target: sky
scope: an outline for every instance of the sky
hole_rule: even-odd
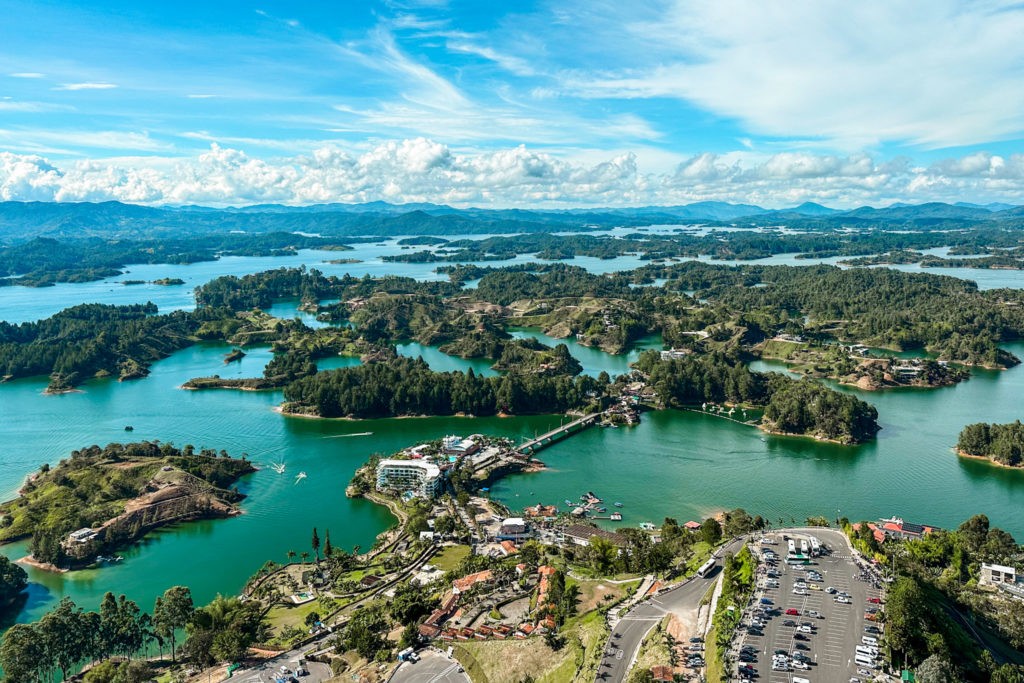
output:
[[[510,3],[422,0],[298,2],[222,0],[47,2],[0,0],[0,200],[121,201],[153,205],[360,202],[437,202],[456,206],[535,207],[673,205],[713,199],[778,208],[813,201],[837,207],[947,201],[1024,203],[1024,3],[1007,1],[793,0],[783,3],[724,0],[519,0]]]

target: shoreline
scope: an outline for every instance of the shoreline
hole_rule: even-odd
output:
[[[61,574],[69,573],[72,569],[62,568],[50,563],[46,563],[40,562],[30,555],[29,555],[15,561],[16,563],[26,565],[42,571]]]
[[[979,460],[993,466],[1005,469],[1020,471],[1024,471],[1024,465],[1011,465],[999,462],[988,456],[971,454],[962,451],[954,447],[953,450],[959,457],[972,460]]]

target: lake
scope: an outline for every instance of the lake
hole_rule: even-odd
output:
[[[259,465],[283,459],[287,467],[283,476],[265,468],[241,480],[240,489],[247,494],[241,517],[182,525],[149,535],[143,543],[122,552],[125,561],[113,566],[61,575],[32,570],[30,599],[18,620],[34,620],[65,594],[86,608],[96,608],[105,590],[124,593],[149,611],[155,597],[174,584],[188,584],[201,604],[218,593],[233,594],[268,559],[284,561],[289,550],[308,551],[314,525],[338,547],[368,546],[392,521],[387,511],[365,501],[347,499],[343,492],[353,472],[371,453],[390,453],[421,440],[479,432],[523,438],[557,425],[560,416],[513,418],[427,418],[367,421],[321,420],[281,416],[271,409],[282,401],[281,392],[185,391],[178,387],[189,378],[217,373],[225,377],[258,376],[271,355],[267,347],[248,348],[240,363],[223,364],[228,345],[200,343],[153,365],[150,377],[122,383],[111,379],[89,381],[76,393],[44,397],[45,378],[26,379],[0,385],[0,493],[12,498],[25,477],[45,462],[54,464],[76,447],[128,440],[124,425],[133,425],[132,440],[155,439],[249,455]],[[859,447],[845,447],[803,439],[766,436],[757,430],[706,415],[673,411],[644,414],[639,427],[613,429],[593,428],[541,452],[549,471],[508,478],[494,486],[491,493],[514,509],[538,502],[557,503],[592,489],[607,501],[622,501],[626,526],[673,516],[681,521],[740,506],[778,522],[818,515],[856,519],[900,515],[911,521],[950,527],[978,512],[1023,539],[1024,522],[1018,514],[1024,497],[1024,473],[959,459],[950,452],[962,425],[978,421],[1003,422],[1021,418],[1020,397],[1024,395],[1024,367],[999,372],[975,370],[971,380],[954,387],[872,393],[845,388],[877,406],[883,428],[875,442]],[[400,274],[437,279],[433,264],[386,264],[379,257],[400,251],[393,240],[380,245],[359,245],[354,252],[305,252],[285,258],[235,257],[185,266],[131,266],[130,278],[182,277],[186,286],[120,285],[123,275],[100,283],[68,284],[44,289],[0,288],[0,318],[15,321],[32,320],[81,302],[129,303],[153,300],[163,310],[193,308],[192,288],[217,276],[304,264],[332,274]],[[490,360],[461,360],[414,342],[398,345],[402,355],[421,356],[436,370],[467,369],[491,375]],[[588,373],[624,373],[639,350],[617,357],[564,340]],[[955,271],[951,274],[985,280],[985,286],[1024,287],[1021,271]],[[604,272],[639,266],[634,257],[610,260],[576,258],[570,262]],[[279,302],[270,311],[316,323],[312,316],[295,311],[295,302]],[[321,370],[356,364],[359,359],[337,357],[320,361]],[[512,329],[514,337],[536,336],[546,343],[561,343],[530,329]],[[362,258],[362,264],[325,265],[321,261],[342,257]],[[10,558],[25,556],[24,543],[0,548]],[[756,263],[810,263],[784,255]],[[638,346],[659,348],[661,339],[649,338]],[[1024,343],[1006,347],[1024,358]],[[780,369],[779,364],[759,363],[755,369]]]

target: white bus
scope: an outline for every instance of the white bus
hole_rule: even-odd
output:
[[[812,556],[816,556],[820,555],[821,549],[820,541],[815,537],[811,537],[810,540],[811,548],[811,552]]]
[[[697,574],[699,577],[704,578],[713,570],[716,564],[715,559],[711,558],[706,562],[698,569]]]
[[[795,541],[791,539],[788,542],[788,553],[791,555],[796,553],[796,550]]]

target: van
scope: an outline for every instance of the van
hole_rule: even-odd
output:
[[[862,643],[867,646],[877,647],[878,643],[877,639],[873,637],[865,635],[866,636],[862,636]]]
[[[858,654],[855,658],[855,663],[859,666],[871,668],[878,668],[873,658]]]
[[[878,655],[878,649],[873,647],[865,646],[856,646],[856,653],[874,657]]]
[[[795,676],[792,679],[792,683],[810,683],[809,679],[801,677]]]

